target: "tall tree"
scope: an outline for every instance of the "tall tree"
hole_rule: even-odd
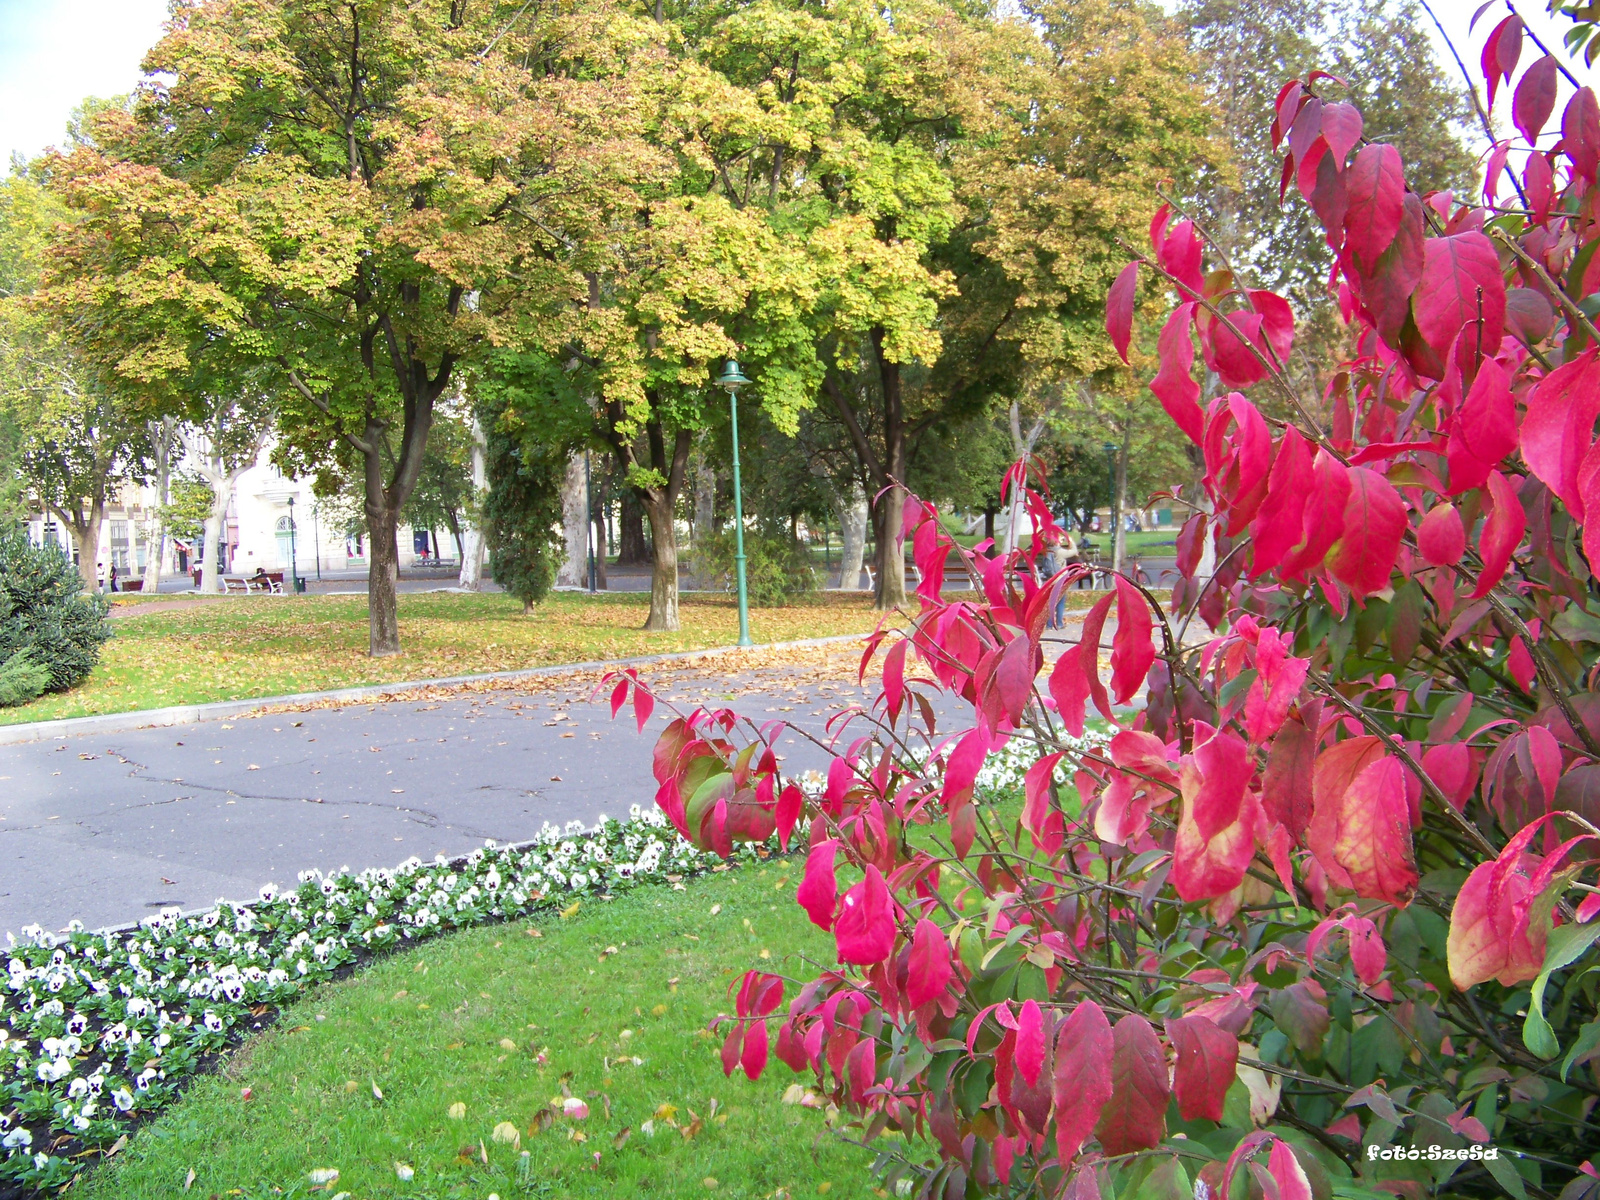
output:
[[[118,485],[143,478],[147,440],[141,398],[89,356],[79,328],[56,326],[37,305],[37,291],[50,233],[67,215],[55,198],[28,176],[15,173],[0,183],[0,401],[20,487],[34,504],[57,519],[74,542],[80,575],[89,590],[98,588],[97,557],[106,509]]]
[[[583,287],[579,265],[556,260],[635,205],[633,191],[656,167],[637,137],[632,89],[659,56],[640,25],[598,3],[560,10],[504,0],[380,0],[336,6],[318,0],[215,0],[177,5],[167,34],[145,60],[151,74],[131,117],[100,115],[94,142],[50,166],[62,192],[84,215],[57,255],[54,301],[62,317],[94,321],[101,358],[133,378],[181,374],[197,356],[229,355],[272,366],[283,382],[278,459],[292,469],[336,469],[361,480],[369,542],[369,646],[374,655],[398,653],[396,525],[421,473],[435,408],[465,357],[487,337],[515,340],[530,312]]]

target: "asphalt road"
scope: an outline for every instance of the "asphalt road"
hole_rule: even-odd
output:
[[[488,691],[446,698],[265,714],[189,725],[0,747],[0,933],[35,923],[58,929],[75,917],[91,928],[136,920],[165,906],[200,907],[219,899],[254,899],[264,883],[294,883],[300,870],[391,866],[410,856],[459,855],[492,839],[511,842],[534,836],[545,822],[584,821],[654,803],[650,759],[655,733],[671,715],[659,710],[644,735],[573,683],[542,691]],[[705,668],[681,674],[661,692],[690,704],[708,698],[764,720],[779,715],[817,731],[835,706],[859,696],[838,671],[728,678]],[[784,748],[791,770],[821,762],[821,755],[791,733]]]

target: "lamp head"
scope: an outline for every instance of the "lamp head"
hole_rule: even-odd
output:
[[[749,378],[744,375],[737,360],[728,359],[721,374],[715,381],[716,385],[725,388],[731,393],[736,393],[739,388],[751,382]]]

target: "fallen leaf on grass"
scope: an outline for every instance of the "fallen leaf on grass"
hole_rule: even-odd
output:
[[[358,1082],[354,1080],[347,1080],[344,1086],[344,1091],[348,1094],[353,1093],[358,1090],[359,1086]]]
[[[414,1177],[414,1168],[408,1164],[396,1161],[394,1165],[397,1178],[402,1182],[410,1182]]]
[[[564,920],[576,915],[581,906],[581,901],[574,901],[571,905],[560,911],[559,917]]]
[[[547,1130],[554,1123],[554,1113],[548,1109],[543,1109],[535,1113],[528,1130],[529,1136],[534,1136]]]
[[[517,1048],[516,1044],[511,1038],[502,1038],[499,1042],[499,1046],[508,1052],[514,1052]]]
[[[184,1191],[189,1190],[196,1178],[196,1172],[191,1168],[187,1172],[184,1184]]]
[[[668,1006],[664,1004],[658,1004],[651,1009],[652,1015],[659,1018],[665,1015],[668,1011]]]
[[[625,1126],[613,1137],[613,1145],[615,1149],[619,1150],[623,1148],[631,1137],[631,1127]]]
[[[447,1111],[448,1117],[453,1120],[461,1120],[465,1118],[466,1114],[466,1106],[464,1102],[457,1101],[451,1104]]]
[[[503,1144],[511,1144],[516,1148],[520,1149],[521,1136],[515,1125],[508,1121],[502,1121],[495,1126],[492,1132],[492,1141]]]

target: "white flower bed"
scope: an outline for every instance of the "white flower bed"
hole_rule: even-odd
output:
[[[301,874],[299,888],[282,892],[266,886],[256,904],[221,903],[197,916],[166,910],[131,930],[89,933],[76,923],[61,937],[34,926],[11,940],[0,985],[0,1185],[47,1188],[67,1183],[87,1160],[68,1156],[110,1147],[141,1116],[167,1105],[206,1057],[259,1027],[256,1010],[283,1006],[361,955],[492,919],[512,918],[572,897],[607,894],[634,884],[700,873],[720,860],[681,840],[662,813],[633,806],[627,822],[604,818],[593,830],[573,821],[564,830],[548,824],[534,842],[512,847],[489,846],[455,861],[410,859],[393,870]],[[739,857],[756,858],[756,848],[744,846]]]

